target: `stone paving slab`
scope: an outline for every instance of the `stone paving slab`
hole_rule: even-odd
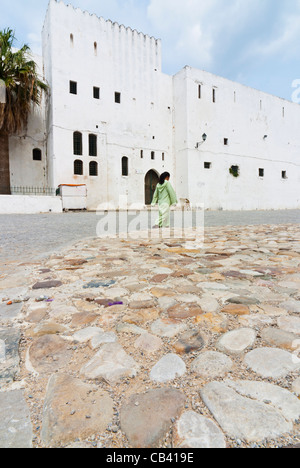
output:
[[[15,438],[9,441],[0,429],[0,445],[19,444],[26,426],[25,445],[41,448],[72,447],[127,448],[139,446],[163,448],[190,447],[260,447],[264,448],[294,446],[300,443],[299,381],[300,377],[299,303],[300,255],[300,224],[206,227],[203,245],[196,245],[191,239],[195,232],[189,232],[189,241],[181,237],[142,239],[84,239],[42,259],[6,264],[0,275],[5,287],[0,288],[1,310],[6,323],[0,326],[0,422],[6,418],[6,398],[13,396],[19,401],[22,424],[12,429]],[[8,313],[7,301],[16,304],[17,313]]]

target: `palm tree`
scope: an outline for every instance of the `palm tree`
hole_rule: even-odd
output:
[[[10,194],[9,144],[9,137],[19,133],[27,126],[29,115],[32,110],[34,105],[40,105],[43,90],[48,90],[47,85],[39,79],[35,62],[31,60],[29,47],[25,44],[20,50],[12,49],[15,39],[14,32],[8,28],[0,32],[0,86],[5,87],[5,99],[1,99],[0,106],[0,194]]]

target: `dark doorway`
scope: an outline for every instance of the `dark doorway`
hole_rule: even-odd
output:
[[[153,197],[156,187],[159,182],[159,175],[153,170],[151,170],[146,174],[145,179],[145,204],[147,205],[151,205]]]

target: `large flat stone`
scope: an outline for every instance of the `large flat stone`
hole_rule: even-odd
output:
[[[167,382],[173,380],[178,377],[180,377],[185,374],[186,370],[186,366],[184,362],[180,357],[175,354],[168,354],[161,359],[152,369],[150,373],[150,379],[153,381],[162,383],[163,382]]]
[[[263,378],[271,378],[276,379],[286,377],[287,375],[300,369],[300,359],[296,356],[284,350],[273,348],[258,348],[248,353],[245,357],[245,361],[246,365]]]
[[[249,347],[253,345],[256,339],[256,333],[253,329],[249,328],[242,328],[240,329],[234,330],[227,333],[222,336],[217,343],[216,347],[222,352],[227,352],[231,354],[239,354],[245,351]]]
[[[116,343],[109,343],[103,345],[101,349],[97,353],[87,364],[82,367],[80,373],[85,377],[89,379],[103,379],[112,385],[119,381],[123,378],[128,377],[132,378],[136,376],[140,368],[140,367],[124,350],[120,344]]]
[[[6,324],[6,323],[11,321],[17,317],[20,313],[22,309],[23,305],[23,303],[14,303],[10,305],[4,304],[0,304],[0,323],[2,323]]]
[[[227,356],[221,353],[216,352],[212,351],[209,351],[202,353],[192,362],[191,367],[191,371],[194,372],[204,378],[214,378],[223,377],[233,368],[233,363],[231,359]]]
[[[121,428],[128,439],[131,446],[135,448],[153,448],[158,447],[161,440],[171,428],[172,424],[172,419],[176,419],[184,405],[185,401],[185,396],[179,390],[167,388],[152,390],[144,394],[132,395],[126,404],[122,406],[120,414]]]
[[[292,316],[281,316],[283,317],[279,317],[277,322],[279,328],[287,332],[297,334],[295,335],[300,335],[300,318]]]
[[[13,390],[15,391],[4,392],[0,393],[0,448],[32,448],[32,439],[33,435],[29,409],[28,408],[22,392],[21,390]]]
[[[178,323],[177,321],[169,319],[159,319],[151,325],[151,329],[152,333],[161,337],[173,338],[174,337],[180,333],[186,330],[187,326],[186,324],[182,323]]]
[[[21,337],[20,331],[17,329],[8,328],[6,329],[0,329],[0,389],[3,384],[8,383],[14,380],[19,371],[19,344]]]
[[[213,421],[200,415],[192,411],[186,411],[176,423],[176,430],[175,443],[177,447],[184,448],[200,448],[207,449],[209,448],[222,449],[226,448],[226,443],[224,434]]]
[[[71,357],[72,352],[68,349],[69,347],[68,343],[62,338],[58,336],[54,335],[44,335],[33,342],[29,349],[29,356],[30,362],[33,367],[38,373],[47,372],[54,372],[67,365]]]
[[[108,425],[112,421],[113,415],[113,401],[108,394],[96,386],[83,383],[78,379],[62,374],[55,374],[49,379],[46,396],[44,404],[42,430],[41,436],[44,443],[51,447],[72,442],[77,439],[85,439],[97,433],[99,434],[104,433]]]
[[[260,442],[266,439],[274,439],[290,433],[294,430],[292,422],[286,420],[284,416],[274,408],[262,402],[241,395],[236,391],[223,383],[219,382],[211,382],[199,392],[204,402],[225,433],[232,438],[237,438],[249,442]]]
[[[289,391],[280,387],[266,382],[248,381],[234,381],[227,379],[224,383],[235,390],[241,395],[267,404],[274,408],[285,417],[288,421],[295,422],[300,418],[300,402],[298,398]]]

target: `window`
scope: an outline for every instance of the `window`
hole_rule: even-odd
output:
[[[97,42],[94,42],[94,54],[97,55]]]
[[[198,99],[201,99],[202,95],[202,89],[201,85],[198,85]]]
[[[140,154],[141,159],[143,159],[144,155],[143,149],[142,151],[141,149]]]
[[[77,94],[77,82],[71,81],[70,82],[70,94],[78,95]]]
[[[100,99],[100,88],[98,87],[93,87],[93,95],[94,99]]]
[[[212,93],[212,100],[214,104],[216,101],[216,90],[217,89],[213,88]]]
[[[73,48],[74,42],[74,37],[72,33],[70,35],[70,44]]]
[[[42,161],[42,151],[40,149],[36,148],[34,148],[32,154],[33,152],[33,161]]]
[[[287,176],[287,172],[286,171],[282,171],[282,179],[287,179],[288,177]]]
[[[239,166],[235,165],[234,165],[230,167],[229,171],[232,176],[236,178],[238,178],[240,174],[240,170]]]
[[[282,110],[282,116],[284,119],[285,115],[285,107],[283,107]]]
[[[224,145],[227,146],[228,146],[229,141],[228,138],[224,138]]]
[[[165,154],[163,151],[162,156],[162,161],[165,161]]]
[[[264,169],[263,168],[259,168],[259,177],[264,177]]]
[[[153,150],[151,153],[151,160],[155,160],[155,153]]]
[[[74,163],[74,175],[83,175],[83,162],[80,160],[75,160]]]
[[[211,162],[204,162],[204,168],[207,169],[211,169]]]
[[[121,101],[121,93],[119,92],[115,92],[115,103],[119,103],[120,105]]]
[[[98,163],[94,161],[91,161],[89,164],[89,175],[92,176],[98,176]]]
[[[82,134],[79,132],[74,132],[73,137],[73,151],[74,155],[82,155]]]
[[[122,156],[122,176],[128,176],[128,158],[124,156],[123,158]]]
[[[90,134],[89,137],[89,156],[97,157],[97,136],[93,134]]]

